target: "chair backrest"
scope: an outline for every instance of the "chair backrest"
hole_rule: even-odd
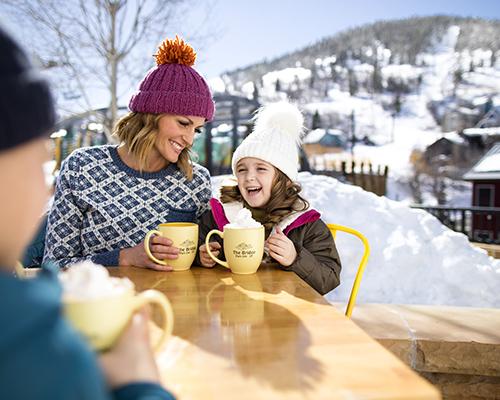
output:
[[[353,229],[346,227],[334,224],[326,223],[332,234],[334,239],[335,239],[337,231],[340,231],[355,235],[363,242],[364,246],[364,252],[362,257],[358,268],[349,300],[345,314],[349,318],[351,318],[352,312],[356,299],[362,276],[370,254],[370,247],[368,242],[364,235],[357,231]]]

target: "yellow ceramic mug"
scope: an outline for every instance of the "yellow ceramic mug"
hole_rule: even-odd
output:
[[[208,253],[213,260],[229,269],[234,273],[243,275],[255,273],[259,267],[263,257],[265,233],[263,225],[259,228],[243,229],[237,229],[224,227],[224,231],[214,230],[210,231],[207,236],[205,242]],[[220,260],[211,253],[209,244],[212,234],[218,234],[224,241],[223,246],[227,262]]]
[[[176,223],[166,223],[158,225],[158,230],[153,230],[147,233],[144,243],[146,252],[151,260],[159,264],[172,266],[174,271],[179,271],[188,270],[191,266],[196,255],[198,240],[198,225],[194,223],[189,223],[180,222]],[[173,242],[172,246],[179,248],[178,258],[174,260],[168,259],[158,259],[151,254],[149,243],[150,237],[154,234],[171,239]]]
[[[131,287],[122,293],[103,298],[92,300],[84,300],[64,298],[64,311],[71,324],[87,339],[92,348],[98,351],[104,351],[111,349],[131,319],[134,312],[147,303],[157,304],[163,313],[162,335],[153,348],[156,352],[164,343],[172,332],[174,317],[170,303],[164,294],[155,290],[148,290],[138,293]]]

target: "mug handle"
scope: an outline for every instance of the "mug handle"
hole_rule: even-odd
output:
[[[144,241],[145,250],[150,259],[157,263],[161,265],[168,265],[168,262],[165,260],[160,260],[153,256],[153,255],[150,250],[149,246],[150,238],[154,233],[158,236],[162,236],[160,231],[156,230],[152,230],[147,233],[147,234]]]
[[[229,266],[227,262],[219,260],[218,258],[213,255],[210,249],[209,240],[212,234],[216,234],[222,238],[223,240],[223,232],[222,232],[218,230],[211,230],[208,234],[205,240],[205,243],[207,251],[210,257],[216,262],[220,264],[229,269]]]
[[[170,303],[165,295],[157,290],[150,289],[136,294],[136,297],[138,300],[137,308],[139,308],[146,303],[153,303],[159,305],[163,312],[163,323],[161,327],[163,331],[162,335],[157,343],[153,347],[154,352],[158,351],[172,333],[173,329],[174,317],[173,311]]]

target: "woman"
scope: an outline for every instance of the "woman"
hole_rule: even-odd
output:
[[[197,222],[208,209],[211,196],[211,183],[208,171],[191,160],[189,150],[193,143],[195,134],[201,130],[205,121],[211,121],[214,113],[214,104],[208,85],[200,74],[192,68],[196,55],[191,48],[176,36],[175,40],[165,40],[156,55],[157,65],[148,72],[131,98],[129,104],[130,113],[118,122],[114,131],[120,142],[120,146],[100,146],[75,150],[64,162],[58,180],[53,204],[48,219],[44,260],[54,260],[61,266],[69,266],[86,258],[105,266],[131,265],[170,272],[171,267],[154,263],[145,253],[143,241],[147,232],[166,222]],[[157,259],[176,259],[179,249],[171,246],[172,240],[156,236],[151,239],[150,249]]]

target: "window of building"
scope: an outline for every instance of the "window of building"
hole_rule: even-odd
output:
[[[484,207],[493,207],[494,203],[494,186],[492,185],[477,185],[476,192],[476,194],[477,206]]]

